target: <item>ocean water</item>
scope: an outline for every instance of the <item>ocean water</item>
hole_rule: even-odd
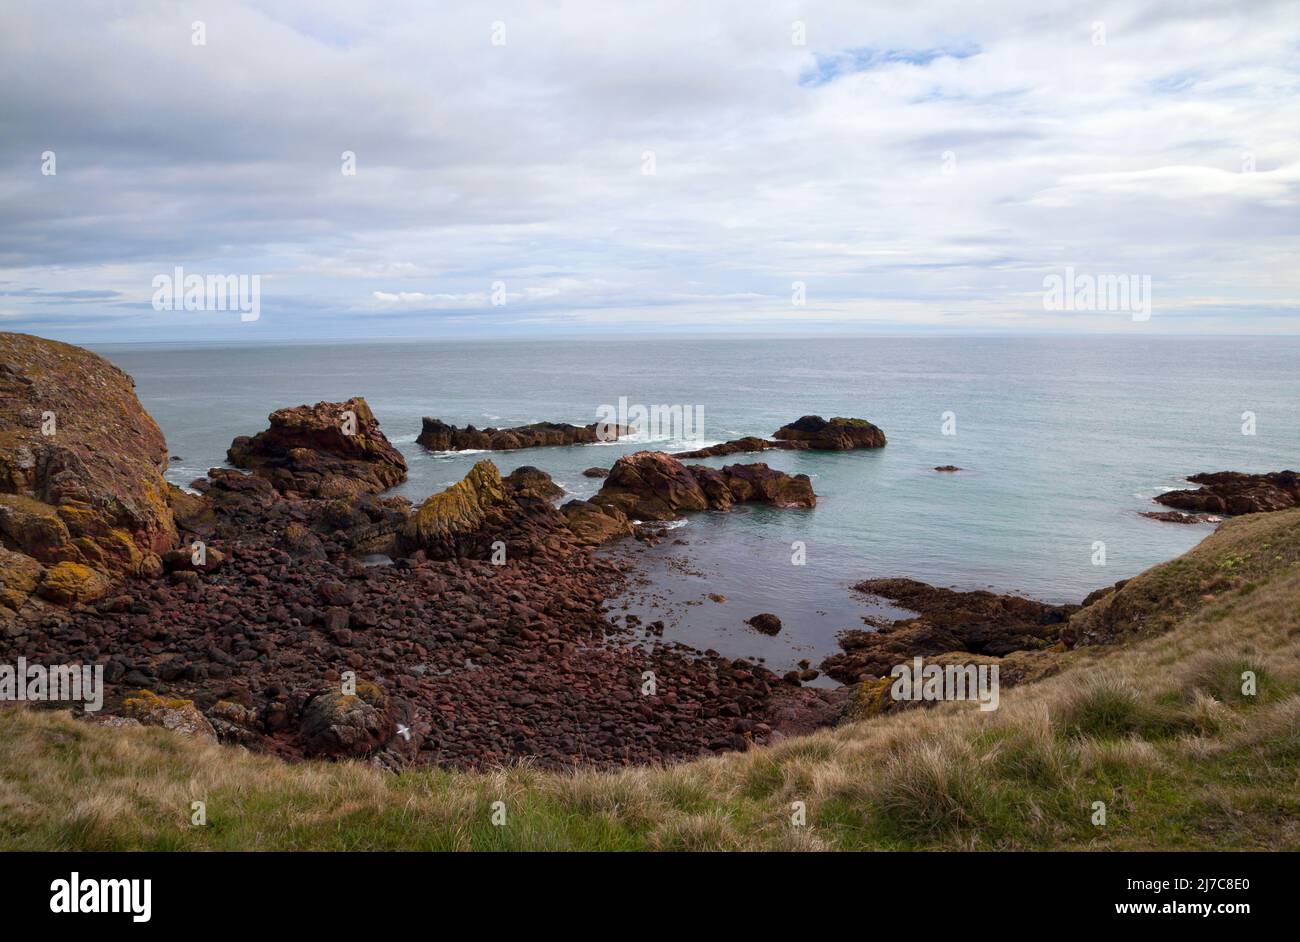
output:
[[[284,406],[363,395],[410,466],[410,480],[395,491],[416,501],[459,480],[479,458],[492,457],[504,474],[525,463],[547,470],[571,496],[588,497],[601,485],[580,472],[639,448],[682,449],[749,435],[764,435],[806,413],[863,417],[883,427],[890,442],[884,449],[842,453],[774,452],[704,461],[713,465],[760,460],[787,472],[809,474],[819,502],[810,512],[752,507],[692,516],[659,545],[641,550],[646,585],[616,604],[644,618],[666,620],[665,637],[735,656],[761,657],[775,670],[836,651],[835,635],[877,610],[849,588],[866,577],[905,576],[963,589],[986,588],[1057,602],[1071,601],[1185,551],[1210,532],[1210,527],[1165,524],[1139,517],[1155,495],[1199,471],[1300,468],[1300,338],[998,337],[715,339],[373,343],[239,346],[114,345],[95,348],[135,377],[139,398],[161,426],[174,456],[169,478],[183,484],[222,464],[231,438],[264,429],[269,412]],[[483,428],[548,420],[588,424],[622,396],[631,404],[703,407],[703,442],[657,440],[483,454],[430,454],[414,442],[424,415]],[[775,639],[756,634],[743,620],[764,610],[779,615],[785,626]],[[1255,435],[1242,434],[1245,411],[1255,415]],[[804,544],[805,564],[794,565],[795,542]],[[950,463],[967,470],[938,474],[931,468]],[[945,412],[955,417],[955,434],[944,434]],[[1096,565],[1098,543],[1104,544],[1105,565]]]

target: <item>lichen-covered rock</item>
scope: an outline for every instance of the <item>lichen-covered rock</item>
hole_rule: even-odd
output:
[[[492,511],[509,503],[499,470],[491,461],[478,461],[463,480],[427,498],[410,518],[403,534],[403,543],[407,549],[420,548],[435,558],[457,555],[457,547],[464,537],[480,532],[487,522]]]
[[[139,404],[131,378],[97,355],[77,347],[20,334],[0,333],[0,545],[49,566],[67,562],[96,571],[99,577],[79,582],[96,583],[138,573],[145,558],[173,547],[177,535],[163,472],[168,458],[162,432]],[[54,598],[79,570],[63,570],[47,596]]]
[[[111,581],[103,573],[82,564],[65,561],[56,564],[47,570],[43,581],[37,590],[40,596],[55,603],[64,605],[94,600],[104,595],[111,586]]]
[[[827,420],[815,415],[804,416],[777,430],[773,436],[776,440],[803,443],[810,449],[825,450],[846,450],[883,447],[887,442],[882,430],[864,419],[837,417]]]
[[[147,726],[158,726],[195,738],[211,742],[217,742],[216,733],[212,725],[191,700],[163,697],[146,688],[123,700],[122,708],[125,716],[134,719]]]
[[[396,733],[396,722],[390,711],[389,699],[381,688],[369,681],[357,681],[355,694],[346,694],[338,689],[325,690],[312,697],[304,707],[299,740],[306,754],[312,756],[349,757],[362,758],[374,752]]]
[[[436,418],[424,417],[417,443],[433,451],[484,450],[508,450],[537,447],[596,443],[603,440],[616,440],[632,431],[626,427],[613,424],[602,427],[598,422],[583,427],[562,423],[545,422],[505,429],[489,428],[478,430],[472,424],[460,429]]]
[[[19,611],[40,584],[45,575],[45,568],[36,560],[24,554],[10,551],[0,546],[0,605],[12,611]]]
[[[278,410],[269,416],[270,427],[254,436],[237,436],[227,453],[230,463],[267,479],[281,494],[334,499],[362,493],[378,493],[406,479],[407,465],[403,457],[386,438],[364,398],[356,397],[342,403],[322,402]]]

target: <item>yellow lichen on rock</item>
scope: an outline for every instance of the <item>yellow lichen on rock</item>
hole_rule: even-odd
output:
[[[69,604],[94,600],[105,594],[111,584],[109,579],[99,571],[79,563],[65,561],[56,564],[46,572],[44,581],[39,585],[38,594],[51,601],[61,604]]]

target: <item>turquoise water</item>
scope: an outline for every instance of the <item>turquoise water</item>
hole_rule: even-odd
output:
[[[669,636],[737,656],[763,656],[773,668],[832,652],[837,630],[858,626],[865,607],[847,588],[864,577],[908,576],[943,585],[1017,592],[1048,601],[1069,601],[1190,549],[1210,528],[1162,524],[1138,516],[1157,492],[1182,485],[1183,475],[1210,470],[1264,471],[1300,467],[1300,338],[999,338],[716,339],[459,343],[426,342],[248,347],[105,346],[95,348],[135,377],[141,400],[163,429],[177,462],[169,476],[183,484],[222,462],[231,438],[265,428],[267,413],[282,406],[363,395],[410,466],[410,480],[397,491],[416,501],[460,479],[482,454],[430,455],[414,442],[423,414],[462,424],[507,426],[545,420],[590,423],[603,403],[703,405],[706,442],[764,434],[805,413],[865,417],[884,428],[890,444],[882,450],[845,453],[770,453],[705,461],[713,465],[756,460],[811,477],[820,502],[812,512],[755,508],[693,516],[666,541],[646,554],[650,587],[666,608],[638,595],[634,611],[669,613]],[[684,448],[687,442],[660,441],[493,453],[503,473],[525,463],[547,470],[572,496],[590,496],[600,483],[579,473],[639,447]],[[777,613],[786,626],[775,640],[754,634],[741,621],[762,610]],[[806,543],[807,565],[791,565],[793,541]],[[1255,412],[1257,434],[1242,435],[1242,412]],[[955,413],[956,435],[942,435],[943,413]],[[1106,565],[1093,565],[1095,541],[1105,542]],[[954,476],[930,470],[946,463],[968,469]],[[708,591],[728,596],[726,605],[701,600]]]

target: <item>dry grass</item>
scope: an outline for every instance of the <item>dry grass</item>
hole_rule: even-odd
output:
[[[96,729],[54,712],[0,709],[0,847],[35,849],[761,849],[810,850],[856,848],[1235,848],[1300,849],[1300,528],[1298,511],[1234,520],[1184,557],[1144,574],[1088,619],[1108,617],[1135,639],[1123,645],[1073,651],[1057,676],[1004,691],[999,711],[983,713],[966,703],[903,711],[754,750],[665,768],[544,773],[524,763],[487,774],[423,771],[394,776],[357,764],[287,764],[231,747],[204,746],[158,729]],[[207,825],[190,825],[193,800],[207,802]],[[1241,673],[1255,671],[1259,692],[1243,696]],[[1092,824],[1094,802],[1106,803],[1106,825]],[[506,824],[492,824],[493,802],[504,802]],[[805,808],[805,825],[791,823],[798,802]]]

